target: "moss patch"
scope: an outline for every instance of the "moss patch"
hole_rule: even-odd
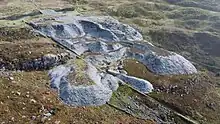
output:
[[[74,108],[63,104],[59,100],[56,92],[52,91],[49,87],[49,77],[47,76],[47,72],[38,71],[32,72],[23,72],[9,73],[9,75],[15,79],[9,78],[8,74],[1,74],[0,83],[0,103],[1,101],[0,110],[0,117],[1,115],[0,121],[7,123],[47,123],[51,124],[59,122],[60,123],[70,123],[74,122],[80,124],[87,123],[91,124],[95,122],[98,123],[102,123],[106,124],[113,123],[123,123],[127,124],[131,123],[138,124],[149,124],[151,122],[140,119],[138,119],[118,110],[115,109],[107,105],[105,105],[98,107],[88,107],[86,108],[82,107],[78,107]],[[48,118],[42,119],[50,110],[53,114]]]
[[[68,75],[68,79],[71,83],[72,84],[75,86],[83,85],[84,86],[93,85],[96,83],[92,81],[88,76],[86,71],[87,71],[88,66],[87,64],[84,60],[79,58],[78,60],[78,58],[74,60],[69,63],[74,63],[75,66],[73,71]]]
[[[217,79],[214,78],[205,73],[200,73],[195,75],[191,75],[169,76],[161,76],[155,75],[148,71],[142,64],[137,62],[133,60],[126,60],[125,63],[125,69],[128,73],[130,75],[136,76],[147,80],[151,82],[155,88],[155,92],[148,94],[152,97],[163,104],[173,109],[182,114],[187,115],[203,123],[207,121],[211,123],[215,123],[219,121],[219,115],[218,111],[220,111],[220,109],[216,106],[220,106],[220,96],[215,94],[218,94],[213,84],[217,85],[216,84]],[[208,120],[204,120],[205,117]]]
[[[4,41],[0,42],[0,63],[3,65],[8,67],[9,68],[14,69],[18,66],[24,62],[30,61],[34,59],[37,59],[47,54],[59,54],[65,52],[65,51],[58,46],[52,41],[50,39],[42,38],[31,38],[33,39],[21,40],[14,40],[10,42],[6,42]],[[48,48],[45,48],[46,47]]]
[[[35,37],[32,32],[31,29],[23,27],[24,28],[16,27],[11,27],[13,28],[7,27],[0,27],[0,37],[1,37],[0,41],[13,41],[15,40],[30,39]]]

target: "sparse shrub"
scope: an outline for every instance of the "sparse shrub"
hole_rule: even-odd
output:
[[[142,27],[146,27],[159,26],[163,26],[164,24],[156,20],[146,20],[138,18],[134,18],[136,19],[133,19],[133,23],[137,25]]]
[[[135,10],[132,6],[123,6],[119,7],[115,12],[114,10],[112,14],[116,16],[129,18],[136,17],[138,16],[138,12],[137,14]]]
[[[220,72],[219,72],[215,75],[218,77],[220,77]]]
[[[0,35],[1,39],[0,40],[10,41],[17,40],[26,39],[30,39],[35,37],[34,33],[30,30],[32,29],[26,28],[15,28],[1,27],[0,30]]]
[[[135,4],[126,4],[119,6],[119,8],[115,11],[111,11],[111,15],[117,16],[120,17],[132,18],[135,17],[142,17],[150,19],[158,20],[166,18],[165,14],[163,12],[157,11],[155,11],[159,9],[154,5],[148,4],[143,4],[137,3]]]
[[[183,8],[185,9],[181,9],[175,10],[170,13],[169,12],[167,16],[170,18],[175,19],[181,19],[186,20],[193,19],[204,20],[208,20],[208,19],[210,16],[208,12],[201,10],[193,8]]]
[[[65,0],[67,1],[74,4],[85,4],[89,2],[85,0],[84,0]]]

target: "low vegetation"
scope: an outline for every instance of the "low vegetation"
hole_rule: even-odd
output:
[[[31,72],[9,72],[1,74],[0,83],[0,117],[1,115],[0,122],[3,123],[47,123],[51,124],[58,123],[73,123],[82,124],[86,123],[90,124],[97,123],[107,123],[105,124],[114,123],[122,123],[127,124],[131,123],[136,124],[144,123],[151,124],[152,122],[140,119],[138,119],[118,110],[107,105],[102,106],[98,107],[76,107],[78,108],[68,106],[64,104],[59,100],[56,92],[50,89],[49,84],[49,79],[46,71],[35,71]]]
[[[73,70],[68,76],[68,78],[73,85],[76,86],[82,85],[84,86],[93,85],[96,83],[90,79],[87,74],[88,65],[87,64],[84,60],[79,58],[80,59],[76,59],[73,61],[68,62],[71,64],[71,63],[75,65]]]
[[[207,122],[214,123],[219,123],[219,114],[220,110],[218,106],[220,106],[220,98],[218,90],[216,90],[217,84],[220,80],[212,76],[207,74],[207,72],[202,72],[198,74],[194,75],[166,76],[160,76],[152,74],[144,65],[134,60],[128,60],[124,61],[125,66],[124,69],[129,73],[127,74],[135,76],[148,80],[155,86],[155,91],[148,95],[154,98],[158,101],[182,114],[187,115],[203,123]]]
[[[155,91],[148,95],[162,104],[184,115],[189,116],[201,123],[220,124],[220,80],[219,76],[220,68],[220,56],[219,52],[220,44],[220,10],[220,1],[200,0],[140,0],[136,1],[124,0],[119,1],[115,0],[105,0],[101,1],[95,0],[63,0],[51,1],[53,0],[31,2],[27,1],[14,0],[10,1],[0,1],[0,18],[11,16],[17,16],[29,12],[37,11],[38,9],[51,8],[58,9],[56,8],[77,7],[77,12],[87,15],[109,15],[123,22],[131,25],[141,32],[146,40],[159,47],[179,53],[194,63],[199,70],[201,70],[199,74],[192,75],[168,76],[160,76],[152,73],[140,63],[134,60],[128,60],[124,61],[125,66],[124,69],[131,75],[145,79],[151,82],[155,86]],[[134,123],[138,124],[143,123],[154,123],[153,121],[145,120],[136,118],[142,115],[141,111],[134,111],[130,116],[127,111],[122,111],[111,106],[112,105],[128,109],[132,99],[139,95],[127,86],[122,86],[114,93],[109,105],[97,107],[71,107],[64,104],[58,99],[57,92],[50,89],[49,79],[46,71],[14,72],[9,71],[5,72],[0,71],[0,123],[51,123],[55,124],[64,123],[76,123],[80,124],[87,123],[124,123],[122,124]],[[23,27],[25,23],[22,19],[18,21],[8,20],[0,20],[0,65],[5,64],[18,63],[37,58],[48,53],[60,53],[64,51],[49,39],[36,37],[34,33],[30,31],[28,26]],[[77,66],[76,71],[68,75],[74,79],[74,85],[91,85],[95,83],[86,78],[85,70],[87,66],[84,61],[78,59],[74,62]],[[151,106],[147,101],[142,102],[146,105]]]

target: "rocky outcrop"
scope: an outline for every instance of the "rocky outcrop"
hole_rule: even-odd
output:
[[[85,86],[81,85],[77,86],[69,82],[71,82],[68,76],[73,72],[75,73],[82,69],[76,69],[77,64],[74,62],[70,64],[58,66],[50,71],[51,85],[58,90],[60,97],[65,103],[76,106],[101,105],[106,103],[111,97],[113,91],[117,90],[119,80],[120,81],[125,82],[142,93],[148,93],[152,91],[153,87],[151,83],[145,80],[127,75],[120,69],[124,65],[117,64],[124,59],[135,59],[142,63],[151,71],[156,74],[162,75],[179,74],[191,74],[197,72],[196,68],[187,60],[183,57],[175,53],[164,50],[156,47],[146,41],[143,41],[142,35],[135,29],[127,25],[121,23],[111,17],[105,16],[92,16],[88,17],[82,16],[72,16],[59,13],[56,16],[56,12],[46,11],[46,15],[50,14],[50,18],[42,18],[33,20],[29,23],[35,30],[37,32],[44,36],[52,38],[56,42],[63,46],[74,53],[78,56],[83,55],[87,65],[86,74],[95,84]],[[116,70],[117,74],[113,71],[108,71],[111,69]]]
[[[43,56],[35,59],[27,60],[23,62],[11,63],[0,63],[0,67],[1,69],[12,70],[23,70],[27,71],[34,70],[40,70],[49,69],[55,66],[57,66],[61,64],[64,64],[70,57],[68,53],[62,53],[58,54],[46,54]]]
[[[138,77],[129,76],[125,74],[111,70],[108,70],[108,74],[109,73],[117,77],[124,82],[128,84],[137,90],[143,93],[147,93],[152,92],[154,88],[153,89],[153,85],[149,82],[143,79],[137,78]]]
[[[156,47],[146,42],[144,43],[132,43],[134,44],[130,45],[130,48],[127,53],[127,57],[135,59],[144,64],[148,69],[154,73],[161,75],[178,74],[190,74],[197,73],[197,72],[196,68],[192,65],[192,63],[187,60],[183,57],[178,54],[162,49]]]
[[[74,52],[78,55],[86,53],[84,52],[105,54],[104,56],[100,55],[94,58],[100,59],[104,59],[109,58],[110,62],[114,62],[123,58],[132,58],[136,59],[144,64],[148,69],[157,74],[165,75],[170,74],[191,74],[197,72],[195,67],[187,60],[183,57],[177,54],[164,50],[158,48],[150,44],[145,41],[141,42],[143,39],[141,34],[133,28],[127,25],[123,24],[112,18],[107,16],[100,17],[96,16],[87,17],[81,16],[70,16],[65,15],[61,16],[55,16],[51,19],[44,18],[37,20],[33,20],[30,24],[34,28],[42,35],[50,37],[57,42],[70,50]],[[123,49],[123,52],[120,50]]]
[[[69,54],[67,53],[62,53],[60,54],[56,54],[58,55],[52,54],[47,54],[37,59],[30,61],[29,61],[22,63],[20,69],[23,70],[35,70],[48,69],[55,66],[62,64],[64,64],[69,58]]]
[[[118,82],[119,80],[115,77],[109,74],[103,73],[99,73],[96,69],[95,67],[88,63],[88,67],[86,71],[88,75],[88,77],[95,83],[87,86],[82,85],[76,86],[70,84],[67,79],[68,74],[73,71],[76,73],[80,73],[79,72],[75,72],[74,66],[76,65],[72,64],[74,65],[62,65],[55,68],[50,71],[49,74],[51,78],[51,86],[56,89],[57,89],[60,97],[63,102],[70,105],[77,106],[93,106],[102,105],[109,101],[111,97],[113,91],[115,91],[118,87]]]
[[[52,20],[48,19],[44,19],[41,21],[33,21],[29,23],[32,27],[33,27],[40,33],[45,36],[49,37],[53,39],[60,44],[75,52],[76,54],[80,55],[86,51],[88,50],[88,48],[86,44],[88,41],[100,41],[98,40],[107,41],[115,41],[115,42],[119,41],[128,40],[128,41],[143,40],[142,35],[134,29],[131,27],[127,25],[119,23],[118,21],[108,16],[104,17],[93,16],[89,17],[73,16],[61,16],[59,17],[54,17]],[[48,24],[44,25],[46,24],[44,23],[50,23]],[[55,20],[57,21],[52,21]]]

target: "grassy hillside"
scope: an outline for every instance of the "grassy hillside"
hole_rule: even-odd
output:
[[[220,2],[216,0],[119,0],[46,0],[40,0],[33,2],[29,1],[13,0],[9,1],[5,0],[0,0],[0,64],[14,65],[29,60],[33,60],[49,53],[54,54],[61,53],[65,51],[49,39],[36,36],[25,23],[22,17],[25,16],[38,15],[37,10],[50,8],[63,11],[68,10],[72,10],[75,15],[107,15],[112,16],[124,23],[131,25],[143,34],[144,39],[159,47],[181,54],[196,65],[200,72],[196,75],[164,76],[155,75],[148,71],[142,64],[132,60],[125,60],[125,70],[131,75],[139,77],[150,81],[155,86],[155,92],[147,95],[161,104],[201,123],[208,124],[210,123],[215,124],[220,124],[220,73]],[[129,102],[137,98],[142,105],[146,105],[150,108],[157,109],[154,104],[149,104],[147,98],[124,86],[114,93],[113,98],[110,103],[100,107],[72,107],[65,105],[58,99],[57,92],[50,89],[49,80],[47,73],[48,69],[41,71],[32,71],[28,72],[22,71],[0,71],[0,122],[21,124],[30,122],[37,123],[51,123],[55,124],[70,123],[96,123],[137,124],[144,123],[151,124],[156,123],[147,119],[145,120],[139,118],[143,113],[134,110],[135,115],[110,106],[116,105],[122,108],[129,109]],[[78,75],[80,81],[83,74]],[[48,117],[48,113],[52,114]],[[180,120],[179,123],[184,123]]]

